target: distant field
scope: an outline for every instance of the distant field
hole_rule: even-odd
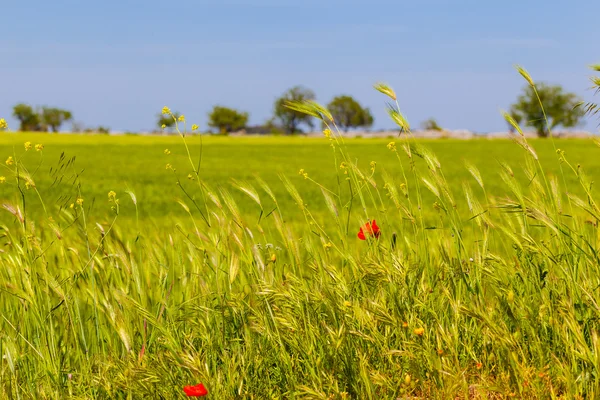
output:
[[[94,214],[102,214],[108,191],[114,190],[123,199],[123,191],[130,190],[136,194],[141,219],[151,219],[159,225],[168,222],[166,218],[186,216],[184,209],[175,203],[177,199],[185,199],[185,194],[176,186],[176,176],[164,167],[169,163],[176,169],[176,174],[193,195],[197,186],[186,178],[191,169],[180,137],[100,136],[35,134],[0,134],[0,152],[3,158],[15,152],[23,154],[23,142],[44,143],[44,162],[34,178],[47,203],[68,203],[69,198],[60,197],[68,190],[67,177],[80,172],[81,192],[89,205],[95,199]],[[292,199],[281,183],[280,174],[287,175],[295,185],[313,213],[318,216],[324,206],[320,188],[315,184],[298,176],[299,169],[304,169],[311,178],[333,191],[337,191],[338,176],[342,176],[339,165],[335,165],[329,142],[324,138],[282,137],[204,137],[201,168],[201,177],[210,187],[228,186],[232,179],[255,184],[255,176],[259,175],[272,189],[289,220],[303,219]],[[463,181],[475,182],[464,166],[465,159],[479,168],[489,194],[505,195],[507,189],[499,177],[500,161],[508,163],[522,182],[527,181],[521,170],[525,157],[523,150],[510,140],[445,140],[418,141],[424,146],[430,148],[439,159],[446,178],[457,196],[461,195]],[[370,161],[377,161],[375,179],[382,184],[381,172],[385,171],[399,181],[401,176],[400,162],[386,146],[392,139],[348,139],[346,143],[350,154],[356,157],[363,168],[367,169]],[[564,150],[571,163],[582,165],[590,176],[600,175],[600,149],[590,139],[555,140],[556,147]],[[532,140],[532,144],[538,153],[545,171],[560,175],[558,159],[551,140]],[[237,200],[243,214],[258,217],[257,205],[241,192],[231,188],[232,196]],[[69,173],[51,175],[50,168],[56,169],[60,157],[63,152],[66,158],[77,157]],[[192,157],[196,162],[200,149],[198,137],[191,137],[189,141]],[[32,151],[27,156],[31,173],[39,161],[39,153]],[[123,200],[121,218],[133,217],[136,211]],[[564,176],[568,185],[579,191],[574,175],[567,171]],[[14,192],[0,186],[0,199],[15,196]],[[56,176],[65,175],[61,185],[52,185]],[[424,195],[425,203],[433,203],[434,199],[427,191]],[[403,152],[399,150],[406,169],[408,165]],[[35,196],[31,196],[32,205],[39,203]],[[261,192],[267,205],[269,199]],[[0,213],[0,221],[7,217]],[[163,153],[169,148],[170,156]],[[424,168],[421,161],[417,167]]]

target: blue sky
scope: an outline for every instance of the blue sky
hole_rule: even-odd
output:
[[[292,85],[301,84],[315,91],[319,102],[326,103],[337,94],[351,94],[374,112],[376,128],[392,127],[385,113],[385,99],[371,88],[374,82],[385,81],[398,92],[401,108],[413,126],[432,116],[444,127],[482,132],[506,129],[498,110],[509,107],[524,84],[512,67],[516,62],[525,66],[536,80],[557,83],[591,100],[588,65],[600,62],[599,0],[509,0],[501,1],[479,0],[310,0],[298,1],[278,0],[114,1],[20,0],[1,4],[0,45],[0,112],[15,129],[18,124],[9,116],[16,102],[63,107],[72,110],[76,120],[88,126],[107,125],[114,131],[153,129],[156,115],[165,104],[206,128],[207,113],[215,103],[251,112],[251,124],[260,124],[271,116],[274,99]],[[596,123],[590,122],[587,129],[596,130]]]

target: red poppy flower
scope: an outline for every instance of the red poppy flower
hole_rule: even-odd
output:
[[[186,386],[182,389],[188,397],[200,397],[205,396],[209,393],[208,392],[205,386],[201,383],[198,384],[194,386]]]
[[[375,220],[370,221],[372,222],[368,222],[362,227],[361,227],[358,233],[358,238],[361,240],[366,240],[366,236],[378,238],[380,235],[380,230],[378,226],[377,225]]]

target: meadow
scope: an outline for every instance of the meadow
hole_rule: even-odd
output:
[[[186,186],[196,186],[186,177],[192,172],[185,148],[178,136],[143,136],[59,135],[32,133],[6,133],[0,137],[3,155],[23,154],[32,168],[43,162],[37,173],[40,188],[48,202],[64,206],[70,205],[78,192],[73,190],[66,196],[75,176],[80,176],[81,192],[88,202],[97,201],[93,208],[94,215],[105,217],[111,213],[104,207],[106,195],[111,190],[118,192],[132,191],[138,199],[137,209],[139,218],[153,225],[172,225],[173,218],[185,224],[188,213],[176,203],[187,196],[176,186],[177,178]],[[280,180],[284,174],[298,189],[316,217],[326,218],[328,214],[320,187],[313,180],[328,188],[337,190],[341,161],[334,158],[330,142],[324,138],[288,137],[232,137],[210,136],[203,138],[201,173],[202,181],[212,187],[227,186],[243,215],[257,219],[261,209],[241,191],[234,189],[236,181],[256,185],[256,176],[268,184],[290,222],[304,222],[304,216]],[[475,182],[464,164],[471,163],[478,168],[490,196],[501,197],[506,194],[506,184],[499,178],[503,163],[512,166],[517,182],[526,186],[529,180],[521,168],[527,157],[511,140],[481,140],[419,140],[420,144],[430,149],[438,158],[452,190],[461,193],[463,182]],[[538,139],[529,141],[538,153],[545,171],[550,174],[561,175],[556,148],[564,150],[573,164],[582,164],[592,177],[600,174],[598,148],[592,139],[564,139],[553,143],[549,140]],[[409,168],[408,158],[399,158],[385,146],[398,140],[398,136],[383,139],[347,139],[345,143],[349,154],[364,170],[369,170],[371,161],[377,162],[375,176],[379,182],[386,173],[397,182],[401,181],[402,168]],[[136,209],[128,199],[121,199],[130,203],[120,211],[120,219],[135,219]],[[195,160],[201,150],[200,137],[190,136],[188,140],[190,150]],[[23,152],[24,142],[45,144],[43,154]],[[565,182],[572,191],[580,192],[577,176],[564,174]],[[61,155],[66,160],[75,157],[68,174],[57,171],[61,162]],[[32,196],[32,214],[38,217],[44,215],[37,196]],[[424,202],[431,207],[436,197],[427,190]],[[5,187],[0,189],[1,199],[8,198],[13,192]],[[270,198],[264,195],[265,209],[275,205]],[[297,173],[303,168],[312,180],[306,180]],[[426,164],[419,164],[415,166],[422,172],[426,171]],[[59,185],[56,181],[57,176],[65,176]],[[426,214],[435,209],[426,206]],[[176,171],[165,168],[169,163]],[[598,187],[592,187],[593,193],[597,193]]]
[[[594,398],[600,395],[598,336],[600,305],[599,209],[593,178],[600,173],[600,149],[593,140],[538,140],[516,143],[504,139],[415,141],[405,134],[398,138],[345,140],[334,133],[324,138],[280,137],[180,137],[96,136],[0,133],[0,156],[13,158],[0,169],[7,182],[0,185],[0,310],[0,354],[0,397],[12,399],[183,398],[182,386],[203,382],[210,398],[396,399],[401,398]],[[375,219],[380,232],[364,224]],[[356,237],[361,226],[366,240]]]

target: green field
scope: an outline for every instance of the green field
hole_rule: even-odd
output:
[[[74,198],[76,191],[71,191],[72,197],[63,197],[68,191],[68,177],[79,175],[80,189],[87,202],[96,201],[93,211],[95,215],[106,215],[106,194],[112,190],[120,194],[127,190],[134,192],[137,198],[140,218],[161,225],[176,217],[187,215],[182,207],[177,206],[176,199],[186,200],[186,195],[175,185],[178,177],[185,187],[196,187],[186,177],[192,171],[181,139],[176,136],[167,137],[71,135],[23,134],[5,134],[0,137],[2,155],[23,154],[23,142],[44,143],[43,166],[38,170],[36,183],[50,203],[69,204]],[[257,205],[241,192],[231,186],[232,179],[255,184],[255,177],[259,176],[271,187],[287,217],[294,221],[304,219],[281,182],[280,175],[286,175],[296,186],[315,215],[327,215],[319,186],[298,176],[298,171],[303,168],[312,179],[333,191],[338,192],[338,179],[345,180],[339,168],[340,160],[335,162],[330,144],[325,138],[269,137],[229,138],[215,136],[204,138],[200,177],[213,188],[223,186],[229,189],[245,215],[259,217]],[[527,155],[510,140],[447,140],[419,141],[438,157],[451,189],[459,196],[462,192],[462,182],[476,183],[465,167],[465,160],[479,167],[489,195],[502,197],[506,194],[506,186],[499,176],[501,162],[505,162],[512,167],[519,182],[526,185],[527,179],[522,169]],[[592,140],[560,140],[553,143],[549,140],[533,140],[532,145],[537,150],[545,172],[562,177],[554,147],[563,149],[572,164],[582,164],[591,176],[600,175],[600,159],[597,147]],[[375,178],[381,184],[381,173],[385,171],[397,181],[401,182],[401,167],[396,155],[385,147],[397,138],[383,139],[350,139],[346,141],[348,152],[357,161],[359,166],[368,171],[370,161],[377,161]],[[51,174],[50,168],[56,170],[62,153],[66,158],[77,157],[68,172]],[[192,157],[196,161],[200,151],[199,139],[192,136],[189,140]],[[571,190],[579,191],[577,179],[573,174],[566,173],[563,178]],[[136,210],[126,202],[121,209],[121,218],[133,218]],[[40,153],[24,153],[29,165],[36,167],[40,159]],[[0,187],[0,199],[14,194],[7,187]],[[429,193],[425,193],[425,204],[431,205],[436,200]],[[66,176],[61,185],[55,185],[55,177]],[[164,168],[168,162],[176,169],[176,174]],[[40,216],[40,207],[34,207],[31,212]],[[408,169],[408,160],[402,157],[403,167]],[[34,205],[39,204],[35,196],[30,196]],[[423,171],[426,166],[422,163],[415,166]],[[164,149],[170,149],[171,155],[164,155]],[[264,200],[271,205],[267,196],[261,194]]]
[[[600,148],[591,140],[531,140],[538,159],[509,140],[337,139],[292,137],[216,137],[188,137],[189,157],[181,137],[97,136],[24,134],[0,134],[0,157],[14,159],[1,167],[0,208],[0,333],[0,399],[183,398],[182,386],[204,382],[212,399],[265,398],[357,399],[446,398],[595,398],[600,396],[600,356],[597,343],[600,326],[600,244],[598,190],[592,183],[600,173]],[[357,231],[369,219],[377,219],[382,236],[358,240]],[[25,151],[24,142],[43,143],[45,149]],[[201,168],[194,172],[201,153]],[[395,141],[397,152],[387,148]]]

